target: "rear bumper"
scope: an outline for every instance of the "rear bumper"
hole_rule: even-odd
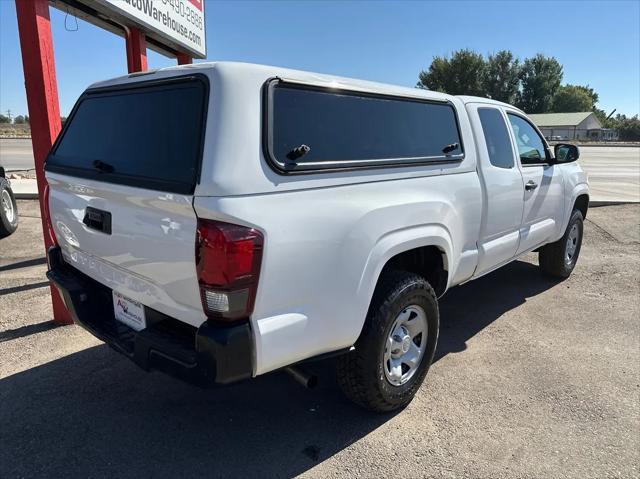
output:
[[[146,370],[158,370],[200,386],[229,383],[251,377],[253,372],[252,361],[253,355],[251,333],[248,323],[226,326],[212,325],[206,322],[197,329],[145,306],[146,328],[138,332],[115,320],[113,312],[112,290],[82,273],[63,261],[60,247],[49,249],[49,269],[47,276],[59,291],[75,322]]]

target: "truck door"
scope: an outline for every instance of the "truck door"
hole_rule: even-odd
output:
[[[509,122],[524,183],[524,210],[522,224],[520,228],[520,243],[516,255],[533,249],[547,242],[555,240],[561,233],[560,229],[563,223],[564,207],[564,180],[558,166],[549,164],[551,156],[545,140],[535,127],[523,116],[515,112],[506,112]]]
[[[483,188],[483,203],[480,236],[478,244],[478,264],[474,277],[483,274],[505,263],[515,256],[519,242],[519,230],[522,222],[523,208],[522,194],[524,189],[521,170],[516,163],[506,117],[502,109],[486,104],[468,104],[467,108],[471,119],[478,151],[478,172]]]

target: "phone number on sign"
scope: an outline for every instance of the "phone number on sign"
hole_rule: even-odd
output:
[[[201,10],[193,7],[188,3],[183,0],[161,0],[163,4],[169,6],[172,10],[197,28],[201,30],[203,29],[203,15]]]

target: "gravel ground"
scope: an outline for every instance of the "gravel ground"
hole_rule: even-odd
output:
[[[76,326],[56,327],[51,323],[36,201],[22,201],[19,232],[0,242],[0,476],[4,478],[73,476],[92,477],[316,477],[472,477],[627,478],[640,476],[640,205],[626,205],[591,208],[579,265],[570,279],[559,284],[541,276],[533,254],[481,279],[451,290],[441,301],[442,331],[436,360],[424,386],[410,406],[398,414],[372,415],[353,406],[337,390],[329,360],[314,366],[322,381],[316,391],[306,391],[280,372],[229,387],[203,391],[156,373],[145,373]]]

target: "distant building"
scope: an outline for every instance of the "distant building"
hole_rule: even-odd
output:
[[[531,114],[529,116],[548,140],[574,140],[583,139],[603,141],[611,141],[619,139],[617,130],[603,128],[601,123],[593,112],[577,112],[575,113],[559,113]]]

